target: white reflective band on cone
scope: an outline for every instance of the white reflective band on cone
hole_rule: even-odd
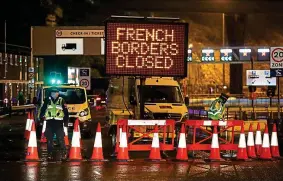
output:
[[[207,120],[203,122],[203,125],[206,126],[211,126],[212,122],[213,121]]]
[[[159,137],[158,133],[154,133],[153,136],[152,147],[155,148],[159,148]]]
[[[68,128],[67,127],[63,127],[65,135],[66,137],[68,134]]]
[[[122,136],[121,138],[122,134],[122,128],[120,128],[119,131],[119,140],[121,143],[122,138],[121,140]]]
[[[101,132],[97,132],[96,135],[94,145],[94,147],[102,147],[102,141]]]
[[[178,148],[186,148],[186,142],[185,133],[180,133],[180,137],[179,141]]]
[[[218,135],[219,134],[213,134],[212,141],[211,149],[212,148],[219,148]]]
[[[245,135],[246,134],[242,133],[240,135],[239,143],[238,147],[241,148],[246,148],[246,144]]]
[[[271,141],[271,146],[278,146],[278,143],[277,132],[272,132]]]
[[[247,146],[254,146],[254,136],[253,132],[248,132],[248,139]]]
[[[36,135],[35,131],[31,131],[30,134],[29,142],[28,143],[28,147],[37,147],[37,142]]]
[[[46,121],[44,121],[42,129],[42,133],[45,133],[46,127]]]
[[[25,130],[29,130],[30,124],[30,119],[27,119]]]
[[[28,130],[31,131],[32,125],[32,123],[35,121],[32,119],[30,119],[29,127]]]
[[[262,145],[262,142],[261,131],[256,131],[256,137],[255,144],[258,145]]]
[[[125,132],[122,132],[121,135],[120,146],[118,147],[123,148],[127,148],[127,136]]]
[[[80,133],[79,132],[75,132],[73,133],[72,142],[72,147],[80,147],[80,143],[79,136]]]
[[[262,146],[264,148],[269,148],[270,147],[269,138],[269,137],[268,133],[265,133],[263,137],[263,141]]]

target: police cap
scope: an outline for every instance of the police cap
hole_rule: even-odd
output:
[[[59,90],[55,87],[51,87],[50,90],[50,92],[59,92]]]
[[[223,93],[221,93],[220,98],[226,101],[229,99],[229,96]]]

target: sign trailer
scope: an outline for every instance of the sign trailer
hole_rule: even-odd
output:
[[[171,77],[187,77],[188,41],[188,23],[175,23],[172,19],[168,20],[163,19],[163,20],[151,18],[143,18],[141,19],[128,17],[126,18],[113,18],[113,17],[106,21],[105,32],[106,37],[105,46],[105,62],[106,74],[111,76],[135,76],[140,78],[140,116],[142,120],[144,117],[144,109],[143,86],[145,83],[145,77],[148,76]]]

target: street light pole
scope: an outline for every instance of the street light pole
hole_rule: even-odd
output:
[[[6,79],[7,69],[7,46],[6,48],[7,44],[6,46],[7,42],[7,34],[6,27],[7,29],[6,21],[5,19],[4,28],[4,50],[5,56],[4,61],[5,59],[4,66],[4,79]]]
[[[222,13],[222,42],[224,48],[225,45],[225,13]],[[225,63],[222,64],[223,78],[223,89],[225,85]]]

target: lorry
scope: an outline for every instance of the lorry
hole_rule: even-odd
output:
[[[82,135],[87,137],[91,137],[93,133],[91,127],[92,123],[91,114],[89,107],[87,96],[85,88],[80,86],[67,84],[66,85],[62,84],[63,85],[56,85],[56,88],[59,89],[59,96],[63,98],[65,101],[66,105],[68,109],[69,115],[68,132],[72,133],[74,125],[75,120],[79,117],[80,125],[80,130]],[[38,120],[40,113],[40,109],[44,102],[45,98],[46,98],[50,96],[49,88],[53,87],[55,86],[43,86],[41,89],[37,100],[38,100],[37,104],[38,104]],[[42,123],[38,124],[37,125],[37,126],[42,127]],[[39,130],[43,130],[41,129],[36,129]]]
[[[170,119],[175,120],[176,124],[175,133],[177,135],[180,128],[180,123],[185,121],[188,117],[188,109],[185,103],[178,81],[173,78],[169,77],[151,77],[145,79],[145,83],[143,86],[143,97],[145,101],[145,112],[144,119],[166,119]],[[111,138],[111,145],[115,149],[116,141],[117,120],[122,119],[140,119],[140,111],[139,113],[140,105],[140,80],[132,77],[124,77],[122,78],[113,78],[110,80],[109,87],[107,91],[107,115],[106,120],[108,124],[108,134]],[[153,126],[145,128],[146,130],[151,129],[152,131]],[[131,134],[134,137],[140,134]],[[146,141],[145,139],[140,141]]]

